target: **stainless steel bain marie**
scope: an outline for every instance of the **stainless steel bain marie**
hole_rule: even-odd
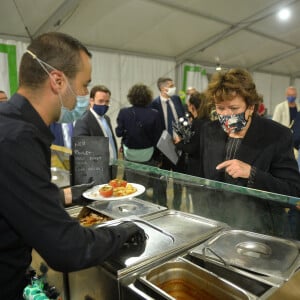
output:
[[[127,289],[140,296],[140,299],[166,299],[170,300],[177,299],[191,300],[204,299],[214,299],[231,300],[235,299],[246,300],[255,299],[255,297],[246,291],[213,273],[190,262],[181,257],[179,257],[168,261],[145,272],[138,277],[138,283],[131,284]]]
[[[140,300],[165,299],[227,299],[260,299],[289,300],[300,299],[300,280],[299,244],[291,241],[240,230],[224,229],[197,246],[182,253],[177,257],[143,270],[129,285],[123,286],[122,299]],[[293,291],[288,290],[293,286]]]
[[[191,247],[193,244],[202,242],[211,237],[222,229],[228,228],[227,224],[188,213],[183,212],[174,210],[168,210],[145,217],[148,222],[159,227],[176,236],[177,241],[181,243],[182,246],[187,245],[185,246]]]
[[[136,198],[128,198],[130,199],[125,199],[109,201],[95,201],[87,206],[91,209],[101,213],[112,218],[113,219],[117,219],[126,217],[131,216],[137,216],[142,217],[166,210],[168,209],[163,206],[158,205]]]
[[[164,211],[146,216],[149,220],[134,216],[115,220],[110,222],[112,225],[125,220],[130,220],[145,230],[147,238],[146,244],[144,249],[137,249],[137,252],[120,253],[120,255],[107,261],[98,269],[97,278],[103,299],[107,300],[112,299],[130,299],[123,291],[122,287],[127,286],[134,282],[141,272],[149,268],[159,265],[165,261],[174,257],[212,236],[214,234],[227,226],[225,224],[193,215],[174,211]]]
[[[299,246],[295,242],[279,238],[241,230],[224,230],[205,242],[199,245],[190,251],[190,255],[203,258],[212,262],[215,262],[222,265],[226,268],[232,269],[236,272],[272,285],[278,286],[291,277],[300,266]]]
[[[186,250],[205,240],[210,237],[215,233],[226,227],[225,224],[190,214],[183,213],[175,211],[167,211],[149,216],[147,220],[137,217],[124,218],[116,220],[116,222],[121,222],[128,219],[132,221],[142,228],[146,232],[147,239],[144,251],[137,256],[133,257],[133,253],[125,254],[122,253],[117,257],[112,260],[105,263],[105,266],[119,277],[122,277],[148,264],[153,262],[157,263],[159,259],[169,257]]]

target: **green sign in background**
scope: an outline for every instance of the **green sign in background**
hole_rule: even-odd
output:
[[[7,54],[8,60],[8,64],[9,74],[10,95],[11,95],[16,92],[18,85],[17,63],[16,60],[16,46],[14,45],[0,44],[0,52],[5,53]]]

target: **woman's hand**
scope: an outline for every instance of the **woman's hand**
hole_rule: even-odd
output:
[[[248,164],[236,159],[232,159],[234,160],[228,160],[221,163],[215,168],[218,170],[225,169],[225,172],[233,178],[244,178],[248,179],[250,176],[251,166]]]
[[[173,139],[174,144],[176,144],[180,142],[181,140],[181,138],[177,135],[175,135],[175,137]]]

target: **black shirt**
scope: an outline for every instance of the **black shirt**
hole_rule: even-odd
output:
[[[242,138],[236,138],[228,137],[225,147],[226,149],[226,156],[225,160],[230,160],[235,159],[242,141]],[[225,178],[224,182],[232,184],[237,184],[238,181],[237,178],[234,178],[230,176],[226,171],[225,173]]]
[[[52,134],[39,115],[27,100],[19,94],[14,94],[11,99],[0,107],[0,188],[1,192],[0,221],[0,299],[10,300],[21,299],[22,292],[25,285],[25,273],[31,262],[31,252],[34,247],[53,269],[63,272],[74,271],[102,263],[107,257],[118,251],[122,242],[122,233],[113,227],[94,230],[81,227],[79,223],[67,214],[60,201],[61,194],[57,186],[51,183],[50,162],[51,154],[49,147],[53,139]]]

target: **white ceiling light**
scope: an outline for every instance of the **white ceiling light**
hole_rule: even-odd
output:
[[[280,20],[284,21],[289,19],[291,15],[291,11],[290,10],[285,8],[286,9],[282,9],[278,12],[278,16]]]

